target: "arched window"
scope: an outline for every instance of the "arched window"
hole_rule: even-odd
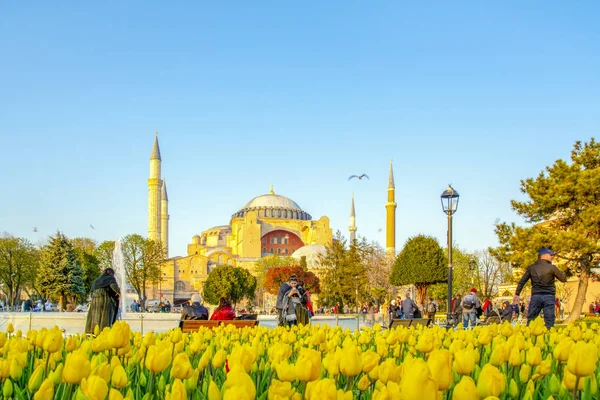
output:
[[[274,249],[272,248],[270,248],[270,253],[273,254],[274,254]]]
[[[288,249],[286,247],[285,251],[285,255],[288,255],[289,253]]]
[[[218,257],[218,264],[221,265],[223,264],[223,257],[224,256],[220,255]]]
[[[282,244],[282,236],[283,235],[279,234],[277,236],[277,242],[275,243],[279,244]]]
[[[281,254],[281,248],[278,248],[278,254]]]
[[[178,291],[184,291],[185,289],[185,283],[182,281],[177,281],[175,284],[175,290]]]
[[[262,253],[266,253],[267,252],[267,248],[266,247],[262,249]]]
[[[281,218],[282,214],[282,210],[280,209],[278,209],[277,212],[278,217]]]
[[[283,244],[287,244],[285,245],[289,244],[289,235],[286,234],[283,239]]]

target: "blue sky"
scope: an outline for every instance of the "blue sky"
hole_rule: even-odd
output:
[[[303,2],[160,2],[33,2],[7,1],[0,3],[0,165],[3,189],[0,198],[0,230],[38,242],[59,229],[69,236],[89,236],[101,241],[132,233],[146,234],[148,161],[156,130],[159,136],[170,201],[172,255],[183,255],[191,236],[215,225],[222,225],[251,198],[267,192],[273,183],[276,193],[292,198],[314,217],[330,216],[332,228],[347,233],[351,194],[355,191],[358,233],[384,244],[386,190],[390,156],[394,159],[397,204],[397,249],[412,235],[425,232],[446,241],[446,222],[438,197],[450,182],[462,196],[454,225],[454,240],[469,251],[495,245],[494,220],[520,221],[510,208],[510,199],[521,198],[518,180],[535,175],[558,158],[568,158],[574,142],[595,136],[600,126],[600,4],[594,1],[567,3],[558,1],[504,2],[365,2],[349,1]],[[368,173],[370,180],[348,182],[348,175]]]

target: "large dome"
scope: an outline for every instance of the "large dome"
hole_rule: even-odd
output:
[[[310,270],[313,269],[318,269],[321,265],[320,260],[320,256],[324,256],[327,252],[327,250],[325,246],[318,244],[309,244],[311,245],[306,245],[295,251],[291,256],[299,261],[303,256],[306,257],[307,268]]]
[[[237,212],[232,217],[242,217],[249,211],[257,211],[258,217],[265,218],[278,218],[287,219],[310,220],[313,218],[309,214],[302,210],[300,206],[294,201],[287,197],[275,194],[272,189],[269,194],[266,194],[255,197],[249,201]]]

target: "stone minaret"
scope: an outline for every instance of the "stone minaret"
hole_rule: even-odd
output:
[[[390,169],[388,186],[387,193],[387,202],[385,206],[386,210],[386,253],[388,257],[395,258],[395,211],[397,205],[395,201],[395,188],[393,174],[392,160],[390,160]]]
[[[161,174],[161,158],[158,140],[158,132],[155,138],[154,144],[150,158],[150,177],[148,180],[148,238],[157,241],[161,241],[161,189],[162,185]]]
[[[169,237],[168,224],[169,219],[168,208],[168,198],[166,186],[166,182],[163,178],[162,184],[161,197],[161,241],[162,241],[165,253],[165,258],[168,258],[168,241]]]
[[[357,231],[355,216],[354,195],[353,193],[352,198],[351,208],[350,215],[350,224],[349,228],[350,236],[350,244],[352,244],[356,239],[356,229]]]

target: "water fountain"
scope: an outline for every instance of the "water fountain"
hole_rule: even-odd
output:
[[[126,312],[127,306],[125,297],[127,290],[127,281],[125,268],[124,261],[124,257],[122,249],[122,239],[119,237],[115,243],[115,247],[113,251],[112,258],[112,264],[115,271],[115,277],[119,286],[121,291],[120,296],[120,304],[119,308],[120,314],[120,319],[124,319],[123,318]]]

